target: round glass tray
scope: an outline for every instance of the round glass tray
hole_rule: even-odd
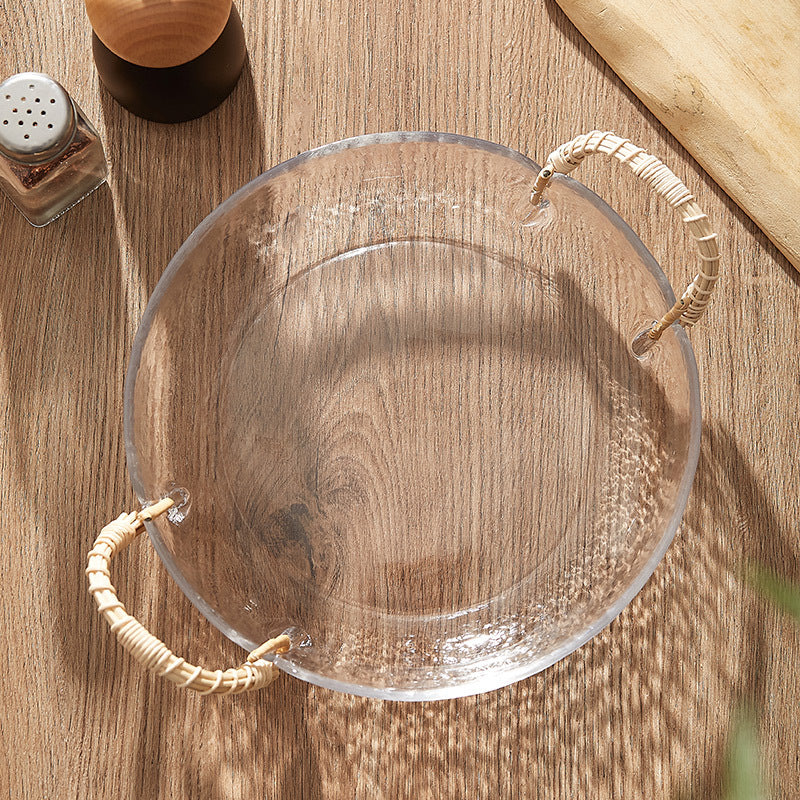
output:
[[[699,450],[700,410],[696,365],[684,330],[673,325],[643,358],[631,353],[631,339],[675,302],[669,283],[639,239],[602,200],[572,179],[556,175],[539,210],[529,204],[538,165],[505,147],[452,135],[395,133],[350,139],[293,158],[252,181],[211,214],[179,250],[155,290],[138,333],[126,382],[125,423],[128,463],[136,493],[144,504],[169,494],[178,504],[147,527],[155,546],[174,579],[208,619],[247,650],[285,630],[293,643],[288,653],[270,655],[281,669],[316,684],[367,696],[419,700],[467,695],[505,685],[543,669],[581,645],[617,615],[650,576],[675,533],[688,496]]]

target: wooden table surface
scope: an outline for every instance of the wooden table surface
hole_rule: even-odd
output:
[[[0,7],[0,73],[41,70],[59,78],[97,124],[110,162],[109,184],[46,229],[32,229],[5,198],[0,198],[0,630],[1,639],[0,796],[12,798],[528,798],[719,797],[731,715],[742,702],[757,708],[764,764],[779,797],[791,797],[800,783],[797,664],[800,629],[755,595],[740,574],[755,559],[792,580],[800,579],[798,432],[800,282],[798,274],[601,61],[551,0],[529,3],[423,0],[419,3],[351,0],[240,3],[250,58],[236,91],[220,108],[200,120],[173,127],[144,122],[123,111],[98,84],[91,57],[90,30],[78,0],[5,1]],[[700,369],[704,409],[702,452],[691,499],[674,544],[641,593],[602,634],[545,672],[500,691],[458,700],[412,704],[372,701],[320,689],[284,676],[266,693],[230,699],[191,696],[143,673],[113,641],[86,594],[85,556],[100,525],[135,503],[123,460],[122,381],[133,337],[149,296],[172,254],[204,216],[237,188],[270,166],[309,148],[354,134],[399,129],[434,129],[490,139],[541,159],[558,142],[594,127],[617,130],[665,159],[694,190],[720,232],[724,278],[707,318],[692,334]],[[237,664],[242,654],[195,611],[166,573],[148,542],[142,539],[121,560],[115,578],[127,606],[180,653],[213,664]],[[670,211],[611,163],[585,164],[579,176],[627,219],[679,285],[692,263],[688,243]]]

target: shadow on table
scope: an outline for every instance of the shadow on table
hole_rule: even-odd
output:
[[[541,674],[495,693],[450,701],[409,704],[366,700],[311,687],[285,676],[264,693],[232,699],[189,697],[148,677],[138,682],[142,708],[160,710],[140,717],[130,778],[140,795],[150,796],[169,780],[179,783],[184,796],[231,798],[241,796],[323,798],[335,787],[342,796],[396,797],[487,796],[531,796],[537,787],[568,786],[576,797],[718,796],[730,712],[742,698],[763,709],[767,699],[766,674],[771,651],[762,620],[763,606],[752,600],[740,581],[740,568],[755,559],[791,580],[800,579],[800,561],[790,533],[729,430],[712,423],[704,431],[692,499],[675,542],[647,585],[614,623],[586,645]],[[171,628],[169,641],[207,655],[208,663],[231,664],[242,655],[193,612],[188,630],[167,609],[189,605],[171,583],[166,586],[156,615]],[[181,743],[181,774],[161,772],[160,765],[177,761],[174,738]]]
[[[458,786],[465,796],[535,796],[536,787],[569,786],[573,795],[596,798],[678,796],[690,789],[693,797],[718,797],[730,712],[741,697],[764,709],[766,702],[765,670],[770,656],[758,605],[743,599],[737,572],[743,558],[772,563],[786,577],[797,579],[800,569],[789,535],[730,435],[718,426],[704,435],[695,498],[677,540],[647,586],[609,629],[552,668],[517,685],[479,697],[416,705],[386,704],[314,691],[295,712],[305,728],[297,744],[313,755],[323,786],[357,787],[369,797],[445,796]],[[321,699],[320,709],[314,709],[314,693]],[[759,553],[758,541],[768,542]]]
[[[121,255],[115,229],[111,192],[106,184],[47,227],[36,230],[8,205],[8,217],[3,216],[4,262],[0,274],[0,347],[8,373],[7,411],[3,436],[9,471],[8,488],[25,499],[16,512],[25,539],[21,546],[37,556],[36,569],[51,580],[38,587],[47,593],[48,616],[45,636],[53,636],[54,657],[62,659],[68,673],[86,671],[86,641],[68,634],[76,628],[88,630],[91,610],[87,603],[83,560],[91,540],[74,532],[90,530],[99,515],[121,501],[123,494],[106,474],[97,474],[104,464],[117,463],[122,455],[121,402],[125,333],[127,323],[125,297],[116,270]]]
[[[738,627],[741,640],[740,669],[731,677],[730,700],[716,710],[723,723],[722,738],[717,747],[708,750],[704,763],[698,764],[696,775],[687,781],[692,797],[719,797],[725,764],[722,746],[727,743],[730,722],[736,708],[744,705],[759,714],[767,712],[770,704],[769,669],[773,656],[767,605],[747,586],[743,573],[753,565],[760,565],[794,583],[800,582],[800,554],[796,542],[796,534],[783,523],[773,502],[757,478],[752,465],[742,458],[733,435],[720,425],[710,429],[704,437],[703,448],[694,491],[708,506],[716,528],[721,532],[716,551],[720,565],[728,565],[719,578],[733,584],[745,596],[729,609],[724,609],[720,621],[720,639],[731,636]],[[763,753],[767,764],[774,768],[775,753]],[[697,535],[708,535],[708,527],[698,527]]]
[[[103,91],[109,182],[50,226],[36,231],[19,215],[4,221],[4,234],[13,245],[14,256],[0,274],[0,343],[9,360],[10,408],[7,438],[20,485],[47,492],[30,497],[31,506],[45,522],[40,545],[55,568],[51,570],[51,609],[59,609],[64,619],[53,621],[57,635],[55,655],[65,672],[85,675],[87,660],[97,649],[83,636],[67,635],[74,630],[96,634],[93,611],[85,592],[84,559],[98,528],[132,503],[129,485],[121,467],[124,462],[122,398],[123,382],[136,324],[162,270],[183,239],[210,210],[260,168],[264,150],[260,126],[243,124],[252,117],[256,102],[252,78],[247,66],[236,90],[220,109],[195,122],[169,127],[149,123],[129,115]],[[161,571],[157,595],[164,595],[168,579]],[[123,562],[115,568],[124,585],[128,573]],[[25,295],[17,287],[29,287],[34,280],[38,289]],[[38,472],[43,468],[53,471],[45,480]],[[134,564],[151,563],[137,556]]]
[[[140,295],[136,300],[142,311],[162,273],[177,250],[198,224],[216,207],[265,168],[264,126],[261,120],[251,66],[248,58],[234,92],[219,106],[201,118],[178,124],[160,124],[136,117],[120,106],[103,86],[99,86],[109,160],[112,165],[112,184],[117,223],[120,227],[125,259],[123,263],[130,265],[131,273],[122,276],[123,280],[132,280]]]
[[[199,747],[184,772],[184,788],[198,786],[197,797],[230,798],[258,793],[281,798],[324,798],[335,789],[342,796],[385,798],[464,796],[528,797],[559,784],[577,797],[719,797],[730,711],[742,697],[763,708],[767,699],[764,681],[769,653],[758,604],[743,601],[738,571],[742,561],[759,560],[791,579],[800,579],[800,560],[789,533],[730,434],[719,425],[705,431],[692,503],[676,541],[646,587],[614,623],[591,642],[541,674],[497,692],[458,700],[410,704],[367,700],[317,689],[285,676],[263,694],[228,701],[218,697],[192,710],[204,716],[205,736],[218,737],[223,760],[204,765]],[[143,746],[137,763],[158,763],[158,754]],[[150,720],[151,734],[162,722]],[[141,788],[156,788],[155,778]]]
[[[190,697],[148,676],[125,677],[141,709],[132,738],[128,780],[139,796],[154,796],[165,785],[175,785],[182,796],[226,798],[254,796],[321,799],[335,787],[345,796],[396,797],[470,795],[529,796],[537,786],[570,786],[574,796],[598,798],[676,796],[689,790],[707,798],[718,794],[730,711],[744,697],[759,709],[766,703],[765,669],[770,655],[758,606],[744,593],[739,573],[742,564],[755,559],[790,579],[800,578],[800,564],[790,534],[731,433],[719,424],[705,427],[692,499],[678,536],[648,584],[613,624],[582,648],[540,674],[506,689],[476,697],[436,703],[406,704],[365,700],[310,687],[286,676],[264,693],[232,699]],[[234,664],[242,654],[200,619],[158,566],[157,593],[150,611],[172,646],[187,657],[200,652],[208,664]],[[583,299],[578,287],[560,276],[561,293],[580,305],[579,318],[602,338],[614,334]],[[98,676],[96,691],[113,692],[112,677]],[[597,368],[580,352],[574,352],[586,371]],[[610,371],[607,378],[614,384],[630,378]]]

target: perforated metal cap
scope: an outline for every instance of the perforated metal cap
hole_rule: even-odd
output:
[[[13,158],[26,161],[38,161],[55,154],[69,142],[75,125],[75,114],[72,102],[66,91],[55,81],[47,75],[31,72],[14,75],[0,84],[0,149]]]

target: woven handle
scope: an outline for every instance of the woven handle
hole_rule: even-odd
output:
[[[717,234],[713,232],[709,220],[683,182],[660,160],[624,139],[610,132],[593,131],[568,141],[551,153],[537,178],[530,201],[538,206],[543,193],[554,173],[568,174],[580,164],[587,155],[601,153],[614,157],[631,168],[636,175],[646,181],[656,193],[662,196],[678,211],[698,246],[701,263],[700,269],[684,293],[671,309],[647,331],[646,338],[652,343],[658,340],[664,330],[675,322],[686,328],[693,326],[702,315],[710,299],[711,292],[718,278],[718,264],[720,257],[717,242]]]
[[[279,671],[276,666],[261,657],[268,652],[284,652],[289,649],[289,637],[283,635],[268,641],[252,652],[241,666],[224,670],[209,670],[190,664],[176,655],[161,641],[125,610],[110,579],[109,567],[112,558],[134,540],[142,530],[144,522],[153,519],[163,513],[173,505],[173,501],[167,498],[138,513],[124,514],[103,528],[88,556],[87,572],[89,583],[89,591],[96,601],[99,611],[109,624],[121,645],[132,654],[134,658],[151,671],[182,687],[204,694],[234,694],[267,686],[276,678]]]

